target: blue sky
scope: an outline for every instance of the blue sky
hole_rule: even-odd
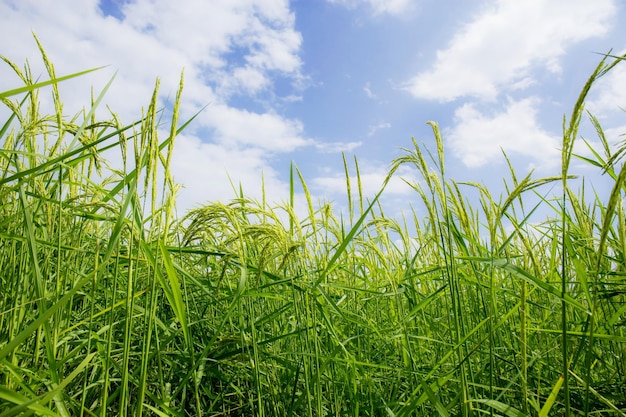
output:
[[[105,101],[126,122],[134,121],[149,101],[156,77],[160,77],[163,105],[174,95],[182,68],[185,72],[183,118],[209,104],[193,125],[178,138],[173,163],[175,179],[183,185],[178,198],[180,212],[208,201],[227,201],[234,195],[228,179],[241,183],[247,195],[260,199],[262,175],[269,200],[280,202],[288,198],[289,165],[292,161],[301,169],[315,200],[330,200],[340,207],[345,204],[345,184],[341,151],[351,160],[356,154],[367,195],[373,196],[382,181],[392,159],[402,154],[399,148],[411,146],[411,137],[428,146],[434,146],[428,119],[438,122],[445,138],[448,173],[458,181],[480,181],[497,191],[508,171],[500,149],[505,150],[522,178],[532,167],[537,177],[559,174],[562,115],[568,115],[584,82],[606,51],[626,52],[626,6],[619,0],[436,1],[432,0],[190,0],[175,2],[168,0],[77,0],[60,2],[49,0],[6,0],[0,3],[0,53],[21,66],[27,58],[36,74],[44,74],[32,33],[38,35],[59,75],[104,65],[108,68],[60,86],[68,115],[73,115],[89,102],[91,85],[98,91],[119,71]],[[600,118],[612,143],[617,143],[626,129],[626,63],[604,78],[591,95],[587,108]],[[385,195],[392,211],[407,206],[416,196],[398,179],[390,184]],[[0,89],[13,88],[17,82],[7,66],[0,68]],[[609,183],[595,177],[597,189],[607,188]],[[588,126],[582,132],[590,141],[596,140]],[[416,173],[406,170],[399,173],[410,180]],[[584,166],[575,166],[579,174],[587,174]],[[43,96],[43,106],[51,103]]]

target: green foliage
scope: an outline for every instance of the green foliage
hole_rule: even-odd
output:
[[[315,207],[301,172],[292,166],[289,203],[273,206],[240,195],[228,203],[215,203],[193,210],[181,219],[174,217],[175,187],[169,168],[176,136],[191,120],[177,126],[183,77],[168,128],[159,130],[158,83],[142,119],[125,126],[114,113],[102,120],[95,116],[103,91],[88,110],[68,120],[56,84],[69,77],[57,77],[41,47],[50,80],[40,83],[3,57],[25,85],[0,95],[10,114],[0,133],[0,415],[97,416],[122,415],[363,416],[462,415],[624,415],[626,392],[625,278],[624,166],[617,167],[623,148],[612,153],[597,118],[591,119],[605,149],[585,161],[605,171],[614,182],[608,201],[586,201],[586,193],[569,188],[570,162],[586,95],[595,80],[624,57],[601,63],[583,91],[564,134],[563,176],[518,180],[512,168],[505,195],[495,199],[483,185],[454,182],[444,175],[444,141],[436,123],[430,122],[436,142],[436,158],[416,142],[391,164],[388,181],[402,168],[415,168],[422,178],[411,185],[417,197],[409,220],[386,217],[380,200],[385,186],[369,201],[364,197],[355,159],[358,199],[354,202],[349,163],[344,156],[349,218],[336,215],[329,204]],[[38,95],[52,89],[54,114],[40,115]],[[303,189],[308,213],[301,220],[294,211],[295,189]],[[542,185],[561,181],[564,195],[556,199],[540,194]],[[119,150],[121,167],[104,160],[102,151]],[[539,209],[553,213],[544,222],[529,222]],[[465,195],[464,190],[478,191],[478,208]],[[528,196],[540,202],[528,208]]]

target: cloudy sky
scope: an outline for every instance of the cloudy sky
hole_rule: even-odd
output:
[[[270,200],[287,200],[290,162],[299,166],[315,199],[345,203],[345,182],[341,152],[351,161],[356,155],[367,195],[374,195],[392,159],[402,154],[400,147],[411,147],[411,137],[431,148],[434,142],[427,120],[437,121],[444,135],[450,176],[460,181],[477,181],[498,189],[508,169],[501,150],[505,151],[522,177],[533,167],[536,176],[557,175],[563,115],[568,115],[580,89],[605,52],[622,53],[626,50],[626,5],[619,0],[472,0],[180,0],[0,0],[0,53],[21,66],[27,58],[35,74],[45,74],[32,33],[38,36],[60,75],[105,65],[105,69],[60,85],[69,116],[88,104],[92,85],[99,92],[117,70],[116,78],[104,101],[127,122],[135,120],[148,103],[157,77],[161,79],[161,104],[170,104],[184,68],[183,119],[208,105],[192,125],[177,139],[173,165],[175,180],[184,185],[179,194],[179,211],[209,201],[230,199],[234,194],[230,182],[241,183],[246,194],[259,199],[262,177]],[[593,93],[587,107],[599,117],[614,143],[626,129],[626,63],[604,78]],[[415,197],[401,181],[391,183],[385,196],[392,203],[410,201]],[[6,65],[0,67],[0,89],[15,88],[17,81]]]

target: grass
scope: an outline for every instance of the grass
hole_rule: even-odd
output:
[[[626,287],[625,278],[626,228],[623,203],[626,173],[621,160],[625,147],[612,151],[597,119],[591,117],[603,149],[590,148],[592,157],[578,157],[613,179],[613,188],[606,202],[585,188],[572,188],[570,164],[586,97],[594,82],[624,58],[607,56],[588,80],[564,128],[562,175],[549,178],[518,177],[512,167],[503,195],[494,196],[482,184],[458,182],[446,176],[444,142],[436,123],[432,123],[436,154],[415,143],[390,165],[388,180],[401,168],[412,167],[422,178],[413,184],[416,209],[400,219],[386,216],[380,199],[385,187],[370,201],[363,195],[357,161],[351,164],[344,158],[348,212],[345,217],[334,212],[330,204],[315,206],[300,172],[292,166],[289,202],[276,206],[241,195],[229,202],[216,202],[175,217],[175,186],[169,168],[176,135],[192,121],[177,122],[183,79],[167,126],[162,123],[165,113],[157,108],[158,84],[141,120],[124,125],[117,115],[96,116],[105,88],[84,112],[68,119],[56,83],[76,75],[59,77],[40,46],[50,81],[37,83],[27,66],[22,70],[7,59],[3,60],[25,85],[0,95],[11,116],[0,129],[0,415],[95,416],[226,416],[469,416],[626,415]],[[299,219],[294,209],[295,189],[304,190],[309,214]],[[52,94],[54,114],[40,115],[39,94]],[[102,152],[119,152],[122,163],[113,167]],[[548,184],[559,184],[563,193],[553,198],[544,190]],[[529,220],[539,211],[550,213],[540,224]],[[356,170],[356,184],[350,182],[350,169]]]

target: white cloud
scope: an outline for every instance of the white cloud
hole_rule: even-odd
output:
[[[175,179],[186,186],[181,192],[180,206],[185,209],[194,201],[227,199],[233,196],[226,174],[253,192],[260,189],[261,171],[265,173],[267,195],[279,197],[287,186],[279,180],[269,165],[273,154],[316,144],[304,136],[302,122],[281,116],[273,108],[273,83],[278,76],[295,86],[287,99],[299,98],[299,84],[305,78],[301,73],[300,50],[302,39],[295,27],[295,15],[290,11],[288,0],[268,0],[261,2],[250,0],[189,0],[184,7],[168,0],[139,0],[123,4],[121,19],[103,15],[96,0],[67,1],[39,0],[10,0],[0,3],[0,14],[5,22],[0,27],[0,52],[21,67],[27,58],[35,76],[47,78],[31,32],[37,33],[59,76],[106,64],[110,68],[59,85],[67,114],[73,115],[90,101],[91,84],[98,93],[116,69],[119,73],[104,100],[100,115],[106,117],[105,103],[126,123],[136,120],[149,102],[157,76],[161,79],[161,103],[174,98],[183,67],[185,75],[181,120],[185,120],[206,104],[210,104],[178,140],[172,163]],[[253,95],[266,92],[271,99],[266,104],[267,111],[254,112],[234,107],[229,102],[233,94]],[[0,78],[0,91],[14,87],[18,79],[4,76]],[[51,101],[42,93],[43,104]]]
[[[313,142],[302,137],[303,129],[302,125],[299,121],[285,119],[278,115],[270,112],[260,114],[223,105],[209,107],[205,110],[206,114],[199,122],[214,130],[214,139],[221,145],[229,148],[252,147],[274,152],[290,152],[302,146],[312,145]]]
[[[220,96],[225,97],[235,93],[244,94],[246,93],[255,94],[270,86],[270,80],[263,72],[256,68],[250,67],[239,67],[229,73],[227,72],[223,73],[222,80],[218,92]]]
[[[315,147],[321,152],[326,153],[330,153],[351,152],[362,145],[362,142],[355,142],[316,142]]]
[[[127,2],[123,8],[124,22],[140,32],[148,34],[158,40],[160,44],[180,50],[184,55],[192,57],[200,64],[216,67],[228,65],[224,55],[239,47],[249,49],[244,59],[256,67],[290,72],[299,70],[300,60],[297,54],[300,47],[301,37],[294,29],[295,17],[289,9],[288,0],[271,0],[260,2],[249,0],[188,0],[183,7],[179,4],[165,0]]]
[[[616,111],[622,112],[622,109],[626,109],[626,62],[622,61],[617,64],[611,71],[598,80],[592,88],[590,96],[586,106],[591,112],[599,116],[602,113],[612,113]],[[626,53],[626,51],[622,51],[619,55]],[[610,59],[606,62],[611,62]]]
[[[530,157],[538,164],[548,166],[555,164],[559,161],[560,138],[552,135],[541,129],[536,120],[537,106],[540,101],[536,98],[529,98],[518,101],[509,101],[504,111],[490,115],[486,115],[476,108],[476,104],[468,103],[455,110],[455,126],[447,135],[450,147],[454,155],[460,159],[468,167],[480,167],[492,160],[502,158],[502,149],[510,156],[514,155]]]
[[[267,194],[276,199],[287,198],[288,188],[273,169],[267,165],[265,152],[257,148],[242,149],[238,148],[229,148],[213,143],[208,143],[192,135],[182,135],[176,139],[176,147],[172,161],[172,169],[175,181],[185,185],[178,193],[177,206],[182,210],[211,201],[227,201],[236,196],[239,184],[243,185],[244,191],[247,197],[260,199],[262,186],[262,172]]]
[[[359,170],[363,195],[367,198],[372,198],[375,194],[379,192],[388,174],[388,167],[374,162],[364,160],[359,162]],[[325,175],[316,177],[310,182],[315,189],[321,190],[326,194],[331,193],[337,195],[345,195],[346,191],[346,179],[344,171],[329,171]],[[415,173],[406,167],[400,167],[385,188],[384,195],[405,195],[413,192],[411,188],[402,178],[412,183],[416,181]],[[354,196],[358,196],[357,184],[359,179],[354,175],[350,175],[350,180],[352,191]]]
[[[368,6],[374,15],[388,14],[395,15],[401,15],[413,10],[415,7],[417,2],[414,0],[326,0],[331,3],[336,4],[340,4],[346,7],[353,8],[360,6]]]
[[[391,124],[387,122],[382,122],[375,125],[369,126],[369,130],[367,136],[370,137],[374,135],[377,131],[383,129],[387,129],[391,127]]]
[[[369,80],[363,88],[364,91],[369,98],[374,99],[376,98],[376,96],[371,90],[371,88],[370,83]]]
[[[622,118],[622,123],[621,125],[605,129],[603,129],[606,138],[609,145],[615,145],[622,144],[626,142],[626,124],[624,124],[624,120]]]
[[[449,101],[465,96],[474,96],[492,100],[509,84],[513,84],[513,88],[523,88],[533,82],[530,72],[535,67],[543,67],[551,72],[561,72],[559,59],[571,44],[607,33],[616,10],[615,1],[611,0],[533,0],[519,1],[495,0],[470,22],[457,31],[446,48],[438,51],[435,63],[430,70],[418,74],[404,85],[414,97]]]

